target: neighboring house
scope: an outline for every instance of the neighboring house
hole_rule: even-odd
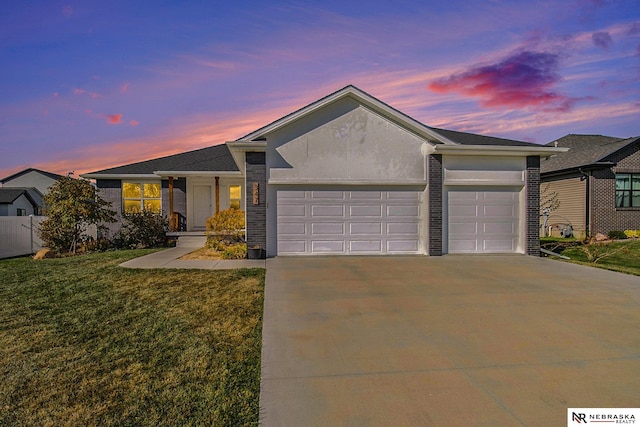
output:
[[[327,254],[344,255],[378,254],[511,253],[539,254],[539,179],[540,157],[553,155],[565,149],[428,127],[353,86],[348,86],[234,141],[199,150],[84,174],[84,178],[95,179],[102,196],[122,212],[145,208],[185,218],[184,230],[193,231],[204,230],[206,218],[227,207],[240,207],[246,211],[246,237],[248,246],[266,248],[266,256]]]
[[[57,174],[33,168],[29,168],[24,170],[23,170],[1,180],[2,188],[13,188],[17,187],[22,188],[35,188],[39,191],[41,195],[47,194],[50,187],[57,181],[64,176]]]
[[[549,147],[553,146],[569,148],[568,152],[562,153],[541,161],[541,189],[550,194],[556,191],[560,204],[558,209],[552,212],[549,224],[559,223],[572,225],[576,236],[583,237],[598,233],[606,234],[614,230],[640,229],[640,137],[626,138],[619,138],[597,135],[578,135],[570,134],[548,144]]]
[[[0,216],[17,216],[40,215],[43,202],[42,195],[36,188],[4,188],[0,188]]]

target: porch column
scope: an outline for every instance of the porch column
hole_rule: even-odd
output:
[[[169,178],[169,209],[170,227],[172,231],[178,231],[177,217],[175,219],[174,208],[174,179],[171,175]]]
[[[217,175],[215,178],[215,214],[219,213],[220,201],[219,177]]]

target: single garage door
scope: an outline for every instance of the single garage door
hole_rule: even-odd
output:
[[[419,252],[419,232],[421,191],[297,191],[279,190],[277,194],[278,255],[351,254],[414,254]]]
[[[501,189],[484,189],[484,191],[472,191],[468,189],[452,189],[448,191],[448,253],[510,253],[519,251],[519,231],[520,227],[519,212],[519,197],[520,189],[509,188]]]

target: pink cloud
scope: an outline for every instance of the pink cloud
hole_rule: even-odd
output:
[[[125,93],[127,92],[129,87],[129,83],[127,82],[126,82],[122,84],[120,90],[121,93]]]
[[[129,123],[130,126],[135,126],[139,125],[139,121],[134,119],[132,120],[130,120]]]
[[[529,107],[536,110],[551,111],[568,111],[573,105],[576,100],[558,93],[552,90],[553,86],[561,79],[557,72],[559,64],[559,56],[551,53],[528,51],[519,51],[494,64],[473,67],[465,71],[432,81],[427,88],[437,93],[445,93],[456,92],[474,98],[479,98],[481,105],[487,107],[501,107],[520,108]]]
[[[71,5],[67,5],[63,7],[62,11],[63,15],[68,17],[74,14],[74,10]]]
[[[107,118],[107,123],[112,124],[121,124],[122,114],[116,114],[110,115],[108,114],[104,116]]]
[[[597,47],[599,47],[605,49],[609,48],[613,42],[613,40],[611,36],[608,32],[604,31],[600,32],[597,32],[592,34],[592,38],[593,44]]]

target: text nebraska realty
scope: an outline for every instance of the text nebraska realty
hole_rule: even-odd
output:
[[[589,414],[587,419],[587,415],[583,413],[577,413],[573,412],[573,420],[578,423],[585,422],[583,423],[594,422],[604,422],[620,424],[635,424],[636,419],[634,414]]]

